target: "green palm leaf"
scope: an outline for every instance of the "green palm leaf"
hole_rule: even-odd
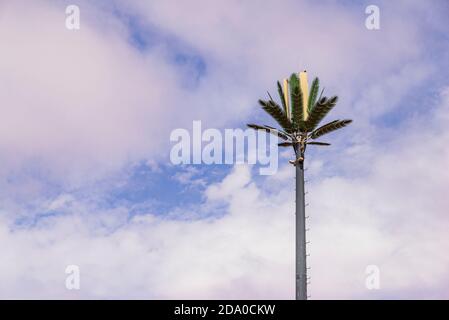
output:
[[[286,104],[285,97],[282,87],[279,81],[277,81],[278,92],[280,97],[282,106],[285,113],[286,115],[287,113],[287,108]]]
[[[313,81],[311,86],[308,103],[308,114],[310,115],[316,102],[318,96],[319,86],[319,78],[316,77]]]
[[[348,125],[352,122],[352,120],[346,119],[344,120],[336,120],[324,125],[317,129],[312,132],[310,136],[313,139],[315,139],[331,132],[342,128]]]
[[[275,119],[275,121],[288,133],[292,133],[293,129],[292,123],[285,113],[278,104],[271,100],[272,101],[259,100],[259,102],[264,110]]]
[[[306,120],[307,131],[311,131],[317,127],[318,125],[322,120],[336,104],[339,97],[335,96],[329,99],[325,97],[321,98],[315,105],[308,117],[307,122]]]
[[[303,108],[302,93],[300,89],[299,78],[297,74],[293,73],[290,78],[290,82],[289,80],[290,86],[291,97],[292,109],[292,118],[295,129],[298,129],[300,126],[302,121],[304,121]]]

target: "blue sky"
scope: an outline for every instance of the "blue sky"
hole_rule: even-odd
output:
[[[5,245],[6,262],[0,263],[0,297],[45,298],[291,298],[293,290],[293,170],[288,164],[291,154],[280,152],[278,173],[273,176],[260,176],[256,167],[233,165],[171,165],[169,132],[180,127],[191,131],[193,120],[201,120],[204,128],[244,128],[248,122],[274,124],[257,105],[257,99],[276,93],[275,81],[305,68],[311,76],[319,76],[327,95],[340,95],[339,104],[328,119],[354,118],[352,126],[328,137],[331,149],[309,149],[306,161],[311,221],[313,298],[448,298],[449,262],[447,252],[448,203],[445,195],[449,182],[446,172],[449,110],[447,3],[443,1],[357,1],[322,1],[295,1],[255,3],[194,1],[188,5],[169,1],[145,4],[138,1],[77,2],[81,12],[81,30],[71,32],[64,27],[66,1],[41,1],[35,4],[11,0],[1,5],[0,24],[3,57],[0,63],[1,104],[4,116],[0,125],[0,242]],[[78,264],[86,278],[80,291],[70,291],[63,287],[66,264]],[[383,279],[381,290],[371,291],[364,287],[366,265],[378,265]],[[367,30],[365,7],[370,4],[379,5],[381,30]]]

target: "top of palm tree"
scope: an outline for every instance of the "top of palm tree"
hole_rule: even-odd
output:
[[[284,141],[278,145],[283,146],[293,146],[296,154],[303,159],[305,149],[307,145],[331,145],[327,143],[311,141],[348,125],[353,121],[348,119],[339,120],[335,120],[318,127],[321,122],[324,118],[335,106],[338,100],[338,96],[333,96],[329,98],[322,95],[318,96],[319,88],[319,78],[314,78],[309,92],[307,92],[307,76],[305,71],[299,74],[293,73],[289,79],[284,81],[284,88],[282,88],[281,83],[277,81],[277,87],[280,98],[281,105],[274,101],[270,95],[268,100],[259,100],[259,103],[262,107],[280,126],[278,129],[265,125],[248,124],[248,127],[258,130],[262,130],[276,135]]]

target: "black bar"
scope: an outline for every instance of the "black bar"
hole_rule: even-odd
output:
[[[337,317],[353,317],[359,319],[371,318],[384,319],[391,317],[391,311],[396,311],[402,316],[401,318],[421,315],[431,319],[432,314],[444,315],[449,305],[448,301],[368,301],[364,300],[356,301],[312,301],[256,300],[227,301],[215,300],[165,300],[159,301],[129,300],[104,300],[52,301],[48,300],[42,301],[0,301],[1,312],[11,311],[16,318],[24,313],[30,313],[35,316],[44,315],[46,319],[50,318],[61,319],[69,318],[88,319],[97,316],[103,319],[111,317],[115,319],[161,319],[180,320],[189,319],[193,320],[202,319],[293,319],[309,319],[314,320],[324,316],[328,319],[333,319]],[[441,313],[437,312],[439,308],[443,309]],[[204,316],[204,308],[208,309]]]

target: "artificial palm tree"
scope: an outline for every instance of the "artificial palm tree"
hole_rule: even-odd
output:
[[[296,168],[296,300],[307,300],[307,281],[306,248],[304,173],[304,156],[307,145],[329,146],[329,143],[316,141],[314,140],[346,126],[353,120],[335,120],[318,127],[323,119],[335,106],[339,97],[335,96],[329,98],[322,96],[323,90],[318,98],[319,86],[319,79],[315,78],[312,83],[309,95],[307,85],[307,73],[304,71],[299,74],[293,73],[290,78],[283,81],[284,89],[278,80],[277,85],[282,107],[269,96],[269,100],[259,100],[260,105],[282,128],[276,128],[266,125],[247,124],[251,129],[262,130],[277,136],[284,141],[277,145],[284,147],[292,146],[296,156],[295,160],[290,161]]]

